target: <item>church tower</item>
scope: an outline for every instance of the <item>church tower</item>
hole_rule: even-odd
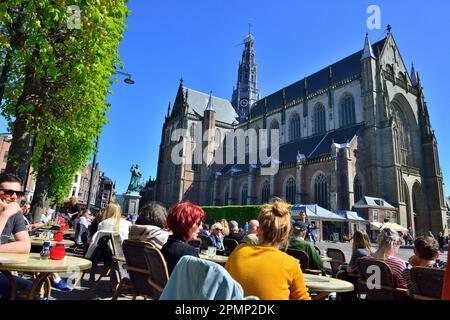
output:
[[[239,122],[243,122],[247,120],[252,105],[260,98],[259,93],[259,89],[257,85],[257,67],[255,58],[254,45],[255,41],[249,29],[249,34],[245,37],[244,42],[245,47],[242,55],[242,59],[239,65],[237,85],[233,90],[231,103],[239,116],[238,118]]]

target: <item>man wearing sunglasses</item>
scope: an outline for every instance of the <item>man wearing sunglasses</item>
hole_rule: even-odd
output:
[[[30,240],[23,216],[18,201],[23,197],[23,193],[21,187],[22,182],[20,178],[11,174],[0,174],[0,233],[1,237],[0,246],[0,252],[5,253],[29,253],[31,248]],[[4,275],[0,272],[0,296],[8,296],[11,290],[9,282]],[[26,290],[31,286],[31,282],[18,277],[13,277],[15,278],[18,291]],[[15,242],[9,242],[13,236]]]

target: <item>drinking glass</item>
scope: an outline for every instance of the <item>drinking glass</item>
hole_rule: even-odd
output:
[[[217,248],[214,246],[210,246],[208,247],[207,256],[210,258],[214,258],[216,256],[216,252]]]

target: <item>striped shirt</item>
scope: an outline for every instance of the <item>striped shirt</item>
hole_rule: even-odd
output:
[[[396,288],[407,288],[407,285],[402,275],[404,270],[407,268],[405,261],[397,257],[393,256],[389,256],[383,259],[377,259],[386,263],[390,268],[392,272],[393,276],[394,284]],[[374,257],[372,256],[372,258],[376,258]]]

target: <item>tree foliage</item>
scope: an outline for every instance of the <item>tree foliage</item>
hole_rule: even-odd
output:
[[[118,52],[118,46],[125,28],[125,20],[129,13],[124,0],[82,0],[78,1],[68,0],[6,0],[0,4],[0,59],[5,58],[9,49],[12,53],[12,67],[1,109],[2,114],[7,118],[11,127],[18,118],[25,120],[26,130],[36,137],[36,143],[33,155],[32,164],[35,172],[45,172],[51,175],[50,192],[53,201],[60,201],[68,194],[74,175],[85,163],[93,149],[95,141],[107,121],[106,113],[110,107],[106,101],[116,64],[120,63]],[[74,4],[81,10],[79,28],[73,25],[75,13],[67,9]]]

